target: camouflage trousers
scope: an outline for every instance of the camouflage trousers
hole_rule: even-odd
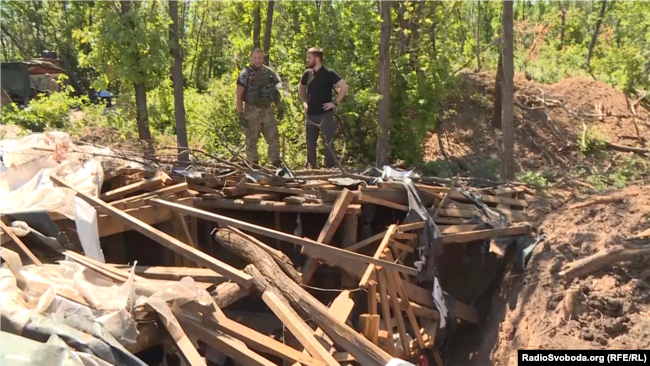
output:
[[[279,166],[280,162],[279,136],[278,129],[278,124],[275,117],[273,107],[260,108],[246,103],[244,111],[244,115],[247,125],[244,131],[246,138],[246,151],[247,159],[254,163],[259,163],[258,142],[261,132],[268,144],[268,152],[269,158],[272,164]]]

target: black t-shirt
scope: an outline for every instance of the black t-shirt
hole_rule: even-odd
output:
[[[303,75],[301,81],[301,85],[307,85],[307,95],[308,110],[307,115],[320,115],[326,113],[323,109],[323,104],[332,102],[332,92],[333,88],[342,78],[333,70],[322,66],[318,71],[314,72],[314,78],[308,86],[309,75],[310,71],[308,69]]]

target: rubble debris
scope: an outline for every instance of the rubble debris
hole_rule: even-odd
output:
[[[441,288],[434,262],[453,246],[498,240],[503,252],[533,234],[525,210],[528,206],[523,188],[501,186],[471,191],[429,184],[415,174],[386,168],[338,178],[330,172],[275,175],[267,171],[247,169],[246,165],[221,160],[213,168],[204,163],[199,170],[173,168],[160,161],[147,162],[124,153],[74,145],[66,135],[54,137],[55,149],[43,142],[49,137],[32,137],[33,144],[15,148],[7,155],[13,163],[2,174],[0,180],[33,160],[21,159],[20,151],[38,152],[49,184],[33,189],[34,198],[55,192],[61,207],[30,205],[45,211],[59,229],[49,230],[51,236],[67,233],[71,244],[52,252],[11,225],[20,225],[11,215],[3,216],[1,242],[10,247],[14,241],[24,258],[35,264],[22,267],[20,255],[3,247],[2,315],[17,325],[15,315],[36,314],[53,327],[71,326],[58,315],[85,314],[85,320],[72,325],[75,331],[95,337],[100,348],[85,346],[66,336],[50,343],[107,363],[139,365],[138,353],[158,346],[171,354],[170,344],[188,365],[203,365],[226,357],[245,365],[276,365],[282,362],[312,366],[353,364],[379,366],[430,356],[432,361],[440,358],[438,347],[448,340],[436,331],[459,321],[475,326],[481,322],[478,311]],[[283,335],[238,322],[226,314],[234,303],[265,309],[257,315],[274,316],[299,342],[291,345]],[[133,261],[126,252],[150,245],[162,245],[161,254],[149,249],[148,266]],[[248,212],[274,212],[268,223],[244,218]],[[373,211],[370,230],[360,230],[365,212]],[[76,165],[100,170],[90,185],[89,173]],[[86,205],[87,222],[79,224],[80,206]],[[296,220],[310,237],[294,235]],[[137,241],[125,239],[134,231],[141,235]],[[1,206],[2,213],[25,208]],[[62,168],[48,170],[53,158]],[[325,219],[315,226],[312,214]],[[24,335],[19,326],[11,332]],[[330,284],[327,289],[315,286],[322,283]],[[97,247],[87,246],[94,239]],[[173,257],[162,257],[163,250]]]

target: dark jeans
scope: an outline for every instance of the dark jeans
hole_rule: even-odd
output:
[[[334,111],[327,111],[321,115],[308,115],[306,121],[306,134],[307,156],[307,162],[313,169],[317,168],[317,152],[316,150],[319,134],[322,133],[322,137],[325,153],[325,168],[331,168],[336,166],[334,155],[332,153],[334,150],[334,146],[333,142],[336,128],[335,129],[334,115]]]

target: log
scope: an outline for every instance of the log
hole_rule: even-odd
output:
[[[289,257],[281,251],[273,248],[262,242],[256,238],[243,232],[236,228],[229,226],[224,232],[233,232],[239,235],[244,237],[250,241],[254,243],[271,255],[279,266],[283,269],[284,272],[298,284],[302,284],[303,280],[301,275],[295,268],[293,263]]]
[[[366,339],[348,326],[331,315],[326,307],[287,276],[273,260],[270,255],[252,243],[241,237],[232,235],[221,242],[223,246],[240,256],[257,269],[267,283],[286,298],[292,307],[310,316],[313,321],[338,345],[349,351],[361,365],[376,365],[384,366],[392,357]],[[266,290],[260,282],[253,276],[255,284],[261,292]]]
[[[567,322],[574,317],[575,304],[578,297],[578,290],[574,288],[568,289],[565,293],[564,298],[562,304],[561,316],[564,321]]]
[[[558,274],[568,280],[575,277],[583,277],[607,267],[618,262],[632,260],[641,256],[646,256],[650,255],[650,247],[646,247],[630,249],[621,246],[617,246],[606,250],[602,250],[590,256],[568,264],[567,268]]]
[[[600,197],[596,197],[592,199],[579,203],[569,206],[569,210],[580,208],[588,207],[588,206],[604,204],[617,203],[624,201],[625,197],[615,196],[604,196]]]
[[[633,239],[640,239],[645,237],[649,237],[650,235],[650,229],[648,229],[646,230],[641,232],[631,237]]]
[[[249,295],[253,292],[254,288],[252,286],[248,287],[243,287],[233,282],[227,282],[229,283],[224,283],[218,286],[216,290],[217,291],[217,295],[215,299],[216,305],[220,308],[224,308]]]

